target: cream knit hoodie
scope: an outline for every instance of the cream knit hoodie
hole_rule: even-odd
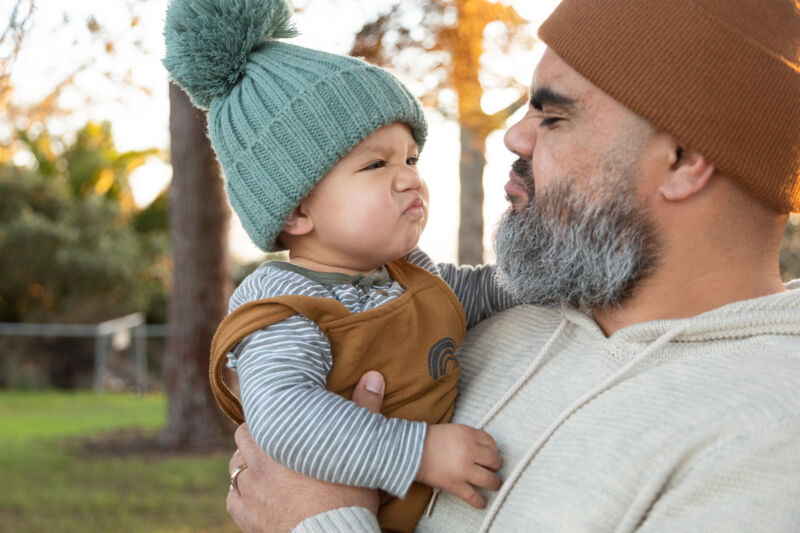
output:
[[[646,322],[624,328],[607,339],[591,317],[577,310],[518,306],[472,328],[459,351],[463,374],[453,422],[483,427],[496,439],[504,459],[502,491],[490,494],[487,510],[474,510],[450,494],[440,494],[430,517],[420,520],[418,532],[611,531],[619,532],[682,531],[800,531],[800,282],[792,282],[786,292],[731,304],[689,319]],[[347,508],[312,517],[295,528],[298,533],[378,531],[376,522],[365,509]]]

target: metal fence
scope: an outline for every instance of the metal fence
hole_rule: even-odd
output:
[[[94,338],[93,390],[104,391],[104,376],[106,372],[109,349],[112,345],[132,345],[135,371],[135,381],[140,390],[147,390],[148,380],[146,337],[165,337],[167,333],[167,326],[163,324],[155,325],[146,325],[144,313],[135,313],[96,324],[52,324],[0,322],[0,335],[11,336],[44,337],[71,337]]]

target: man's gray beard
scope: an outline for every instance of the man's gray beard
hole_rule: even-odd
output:
[[[535,203],[532,196],[527,206],[520,211],[509,210],[502,218],[495,236],[498,281],[521,303],[547,305],[562,303],[585,309],[602,308],[617,306],[631,296],[638,283],[649,274],[657,262],[659,246],[649,219],[635,204],[635,181],[631,166],[615,177],[595,181],[595,191],[585,191],[571,179],[564,179],[538,194]]]

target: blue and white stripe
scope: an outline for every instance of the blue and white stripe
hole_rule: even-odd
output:
[[[375,414],[325,389],[326,378],[333,364],[328,340],[316,324],[298,314],[250,335],[240,343],[229,356],[229,365],[237,371],[245,417],[256,442],[275,459],[288,467],[311,477],[331,482],[381,489],[402,498],[414,479],[421,460],[426,428],[425,423],[389,418]],[[288,294],[335,298],[353,313],[370,310],[400,296],[404,291],[400,284],[391,280],[367,286],[348,284],[322,284],[294,271],[278,268],[268,261],[247,277],[232,295],[229,308],[230,312],[246,302]],[[511,298],[500,290],[494,281],[493,266],[461,267],[447,264],[435,265],[424,252],[416,249],[406,257],[410,262],[444,278],[463,305],[469,326],[511,305]]]

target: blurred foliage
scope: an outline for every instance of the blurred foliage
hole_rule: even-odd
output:
[[[800,278],[800,214],[791,214],[783,238],[782,247],[780,257],[780,269],[784,281]]]
[[[157,149],[119,153],[114,147],[110,122],[89,122],[76,133],[76,138],[61,154],[56,155],[53,148],[60,143],[53,140],[46,130],[34,136],[25,131],[18,131],[17,136],[35,159],[37,173],[46,177],[64,180],[70,189],[71,195],[75,197],[84,197],[88,195],[100,195],[116,201],[124,211],[128,212],[134,209],[134,202],[127,178],[132,171],[146,162],[147,158],[159,153]]]
[[[249,275],[265,262],[270,261],[280,261],[289,262],[289,256],[287,251],[281,251],[279,252],[267,253],[264,257],[257,260],[241,264],[237,264],[233,265],[232,273],[233,283],[234,287],[238,287],[243,281]]]
[[[166,231],[168,227],[169,210],[168,195],[166,188],[147,206],[136,213],[133,219],[133,226],[139,233]]]
[[[355,37],[350,53],[378,65],[389,66],[422,85],[421,99],[424,105],[434,108],[446,117],[458,121],[461,125],[486,134],[504,126],[506,119],[528,99],[528,86],[516,80],[514,74],[499,69],[490,61],[484,61],[484,53],[488,51],[505,56],[515,49],[530,49],[535,41],[527,21],[520,16],[511,5],[487,0],[415,0],[407,2],[394,3],[390,9],[375,19],[364,24]],[[485,92],[500,88],[509,94],[507,107],[493,114],[486,113],[481,106]]]
[[[32,15],[34,11],[34,0],[16,0],[10,16],[0,34],[0,109],[8,107],[12,90],[10,79],[10,69],[18,54],[25,36],[32,23]]]
[[[45,130],[33,136],[29,131],[18,133],[36,163],[30,168],[0,163],[0,271],[0,321],[57,322],[97,322],[135,311],[146,310],[150,322],[164,322],[165,316],[167,282],[171,267],[166,221],[167,202],[164,196],[143,210],[136,210],[127,180],[127,175],[157,151],[118,153],[114,147],[109,124],[88,123],[79,131],[71,142],[52,138]]]
[[[130,60],[129,52],[133,52],[141,57],[155,55],[152,43],[152,3],[147,0],[114,0],[112,9],[99,9],[93,14],[85,14],[83,7],[69,2],[40,4],[39,0],[5,0],[10,17],[0,23],[0,124],[27,131],[41,124],[51,127],[73,129],[76,125],[70,118],[77,110],[82,117],[86,111],[113,103],[129,105],[143,95],[147,98],[152,96],[152,85],[139,83],[135,70],[136,62]],[[47,76],[39,78],[35,93],[45,93],[31,102],[26,93],[29,85],[20,83],[15,67],[33,60]],[[8,139],[12,132],[0,127],[0,163],[7,163],[19,147]],[[56,46],[70,46],[81,53],[63,54],[52,53],[40,43],[45,39]],[[92,76],[83,75],[91,70]],[[53,15],[59,11],[61,16]]]

